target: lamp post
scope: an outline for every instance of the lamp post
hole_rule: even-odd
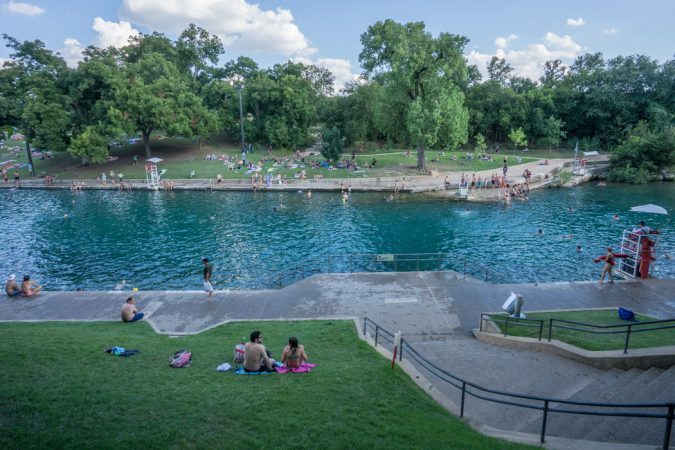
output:
[[[239,106],[240,124],[241,146],[242,158],[245,164],[246,156],[245,138],[244,131],[243,106],[242,99],[242,93],[244,86],[244,79],[240,75],[236,75],[231,78],[230,82],[234,86],[236,86],[238,92]]]

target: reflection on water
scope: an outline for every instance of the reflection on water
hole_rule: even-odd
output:
[[[337,193],[315,193],[311,201],[302,193],[175,192],[61,191],[1,190],[0,228],[4,239],[0,251],[0,275],[29,273],[52,289],[108,290],[126,279],[127,286],[145,289],[198,289],[201,285],[201,257],[209,256],[217,267],[214,276],[217,287],[254,287],[275,272],[312,257],[345,254],[442,252],[464,256],[505,273],[512,282],[596,279],[601,268],[591,260],[602,253],[606,245],[618,246],[622,230],[642,219],[663,231],[655,274],[661,277],[675,277],[674,261],[661,258],[664,253],[675,254],[675,240],[670,216],[644,215],[628,212],[631,206],[655,202],[674,212],[675,185],[666,183],[643,186],[609,186],[603,189],[588,185],[571,189],[551,189],[534,192],[529,202],[505,207],[493,204],[467,204],[400,193],[393,202],[384,201],[384,194],[357,193],[344,205]]]

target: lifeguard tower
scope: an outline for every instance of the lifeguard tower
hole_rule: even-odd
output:
[[[620,249],[618,253],[626,255],[617,260],[617,267],[616,271],[621,275],[625,277],[647,279],[653,266],[651,263],[656,260],[656,249],[658,244],[659,232],[654,230],[647,233],[641,231],[629,230],[624,230]]]
[[[163,160],[159,158],[154,157],[147,159],[145,168],[146,170],[146,176],[147,188],[150,190],[158,190],[160,181],[160,175],[158,171],[157,164]]]

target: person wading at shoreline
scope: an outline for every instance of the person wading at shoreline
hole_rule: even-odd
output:
[[[212,296],[214,289],[210,281],[212,276],[213,269],[213,265],[209,263],[208,258],[203,258],[204,269],[203,270],[203,275],[204,283],[203,281],[204,288],[208,293],[208,297]]]

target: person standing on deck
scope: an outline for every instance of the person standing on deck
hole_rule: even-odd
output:
[[[209,297],[212,296],[214,289],[210,281],[212,276],[213,269],[213,265],[209,263],[208,258],[203,258],[204,269],[203,270],[203,277],[204,281],[203,283],[205,291],[207,291]]]

